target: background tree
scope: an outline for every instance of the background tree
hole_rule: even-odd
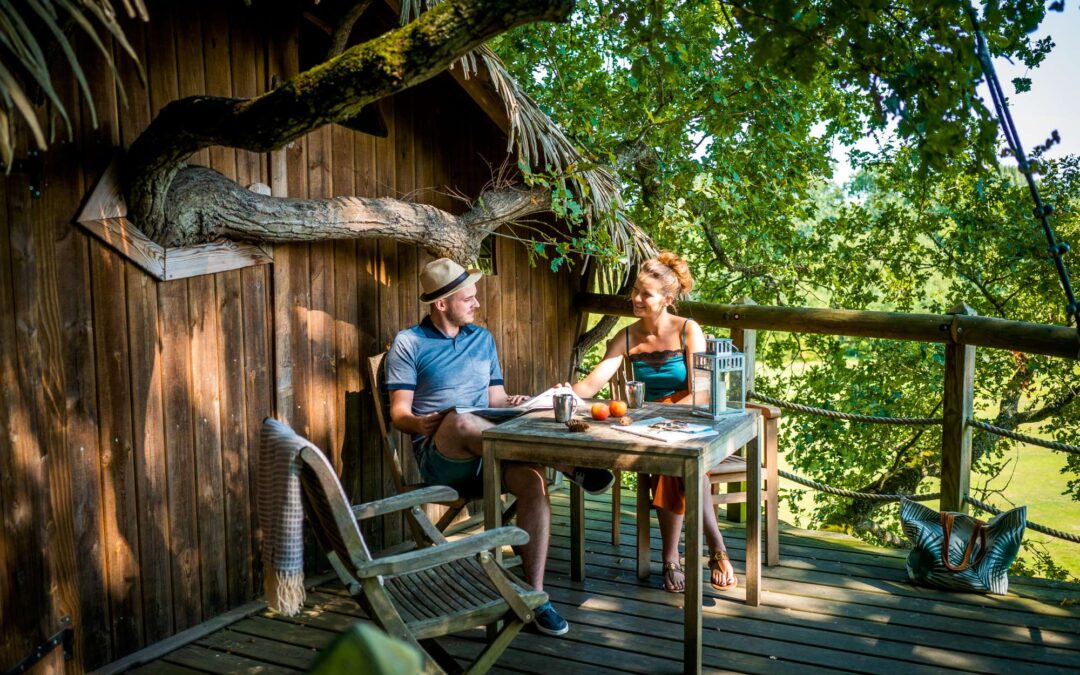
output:
[[[579,5],[568,25],[529,25],[498,38],[494,47],[523,85],[589,151],[619,167],[629,214],[663,247],[678,251],[692,261],[699,300],[727,302],[746,294],[761,303],[940,312],[966,301],[982,315],[1058,324],[1067,322],[1061,290],[1018,173],[999,164],[995,121],[975,91],[982,74],[975,57],[972,27],[963,2],[891,3],[749,1],[680,3],[590,3]],[[772,332],[758,345],[766,376],[757,378],[759,391],[851,412],[923,417],[940,414],[943,350],[939,345]],[[811,417],[789,416],[781,444],[796,470],[837,486],[878,493],[931,491],[939,471],[940,437],[935,430],[853,425]],[[978,366],[977,416],[996,425],[1030,432],[1040,424],[1057,439],[1075,443],[1080,437],[1075,365],[1060,360],[981,349]],[[980,4],[980,23],[993,52],[1036,67],[1051,45],[1027,37],[1045,14],[1041,2]],[[819,496],[812,521],[892,543],[899,539],[892,509],[877,504]],[[1080,187],[1076,157],[1042,163],[1041,188],[1057,209],[1054,222],[1062,240],[1076,241]],[[975,469],[1001,479],[975,489],[1001,490],[1014,442],[976,433]],[[833,144],[850,145],[869,134],[879,139],[879,152],[853,152],[856,177],[844,189],[831,183]],[[1057,479],[1079,499],[1077,480]]]

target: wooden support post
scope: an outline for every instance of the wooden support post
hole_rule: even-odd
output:
[[[731,336],[734,346],[744,354],[745,374],[745,392],[753,391],[756,365],[756,329],[731,328]],[[746,515],[746,503],[730,503],[726,505],[727,513],[727,521],[732,522],[744,522]],[[727,493],[733,493],[745,491],[744,483],[727,483]],[[757,305],[751,298],[744,296],[736,301],[735,305]],[[740,450],[737,454],[745,457],[745,450]]]
[[[941,469],[941,510],[967,512],[967,506],[963,498],[968,494],[970,478],[972,433],[967,423],[972,416],[975,360],[975,347],[958,343],[958,334],[962,329],[955,320],[950,327],[954,342],[945,346],[945,359]],[[976,312],[964,303],[951,310],[950,314],[961,316],[975,316]]]

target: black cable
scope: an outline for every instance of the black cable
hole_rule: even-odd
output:
[[[1080,318],[1080,307],[1073,292],[1068,272],[1062,256],[1070,250],[1068,244],[1057,241],[1049,219],[1053,209],[1051,205],[1043,203],[1032,170],[1022,146],[988,50],[985,38],[980,28],[974,7],[969,3],[966,8],[976,39],[976,53],[987,81],[998,120],[1010,149],[1017,161],[1021,172],[1025,177],[1035,206],[1033,215],[1040,220],[1049,245],[1048,251],[1052,257],[1067,300],[1066,311],[1066,322]],[[1080,320],[1076,326],[1080,331]]]

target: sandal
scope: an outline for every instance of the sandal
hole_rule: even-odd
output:
[[[685,590],[685,579],[683,567],[677,562],[663,562],[664,578],[663,588],[666,592],[673,593],[683,593]],[[675,582],[681,582],[681,588],[679,584]]]
[[[737,587],[737,581],[732,564],[726,550],[720,550],[711,552],[708,565],[710,572],[720,571],[723,575],[723,579],[727,577],[727,572],[724,565],[730,570],[730,583],[726,584],[722,584],[710,583],[715,590],[722,591],[729,591]]]

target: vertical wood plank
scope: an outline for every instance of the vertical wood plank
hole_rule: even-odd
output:
[[[377,245],[379,290],[378,299],[379,312],[378,341],[381,350],[388,348],[397,332],[407,326],[400,325],[397,261],[399,245],[390,240],[380,240]],[[395,143],[397,136],[397,98],[379,101],[380,108],[388,128],[388,136],[384,139],[375,139],[376,159],[375,188],[378,196],[396,196],[396,156]],[[373,528],[378,547],[389,546],[402,540],[403,523],[399,514],[383,519],[383,526]],[[379,460],[370,466],[379,470],[376,497],[392,494],[393,479],[389,467],[384,465],[380,456]],[[406,439],[399,434],[399,441],[405,448]]]
[[[135,460],[135,484],[139,498],[137,510],[144,632],[146,643],[152,643],[173,634],[172,561],[167,493],[166,430],[163,421],[161,342],[158,333],[160,323],[156,281],[133,265],[125,265],[132,396],[132,436]],[[127,148],[150,122],[150,97],[134,63],[125,57],[118,64],[123,85],[128,96],[128,104],[119,120],[121,145]],[[140,60],[149,70],[155,66],[148,61],[145,24],[133,20],[127,24],[128,39]]]
[[[274,413],[271,365],[273,356],[270,346],[272,303],[270,295],[270,270],[266,265],[241,269],[241,301],[244,338],[242,372],[244,378],[246,445],[239,453],[240,461],[246,462],[248,494],[246,508],[249,514],[249,542],[245,545],[249,556],[247,598],[257,595],[261,585],[261,567],[259,553],[261,537],[254,511],[259,455],[258,451],[259,433],[262,419]],[[255,19],[257,8],[245,7],[240,3],[230,3],[230,39],[234,94],[243,97],[251,97],[263,91],[265,50],[261,33],[257,33]],[[236,155],[238,183],[247,187],[254,182],[270,182],[263,154],[239,151]],[[227,479],[242,485],[243,477],[234,477],[227,471]]]
[[[172,557],[169,545],[170,514],[168,508],[166,446],[162,389],[162,354],[158,331],[159,327],[157,281],[133,265],[125,265],[125,277],[130,345],[131,380],[133,413],[132,417],[136,486],[139,498],[137,508],[144,627],[146,642],[150,644],[173,634]]]
[[[755,380],[757,331],[753,329],[732,328],[731,335],[734,346],[743,353],[745,370],[744,395],[748,392],[753,390]],[[728,503],[726,507],[726,517],[729,522],[744,522],[746,515],[747,503]],[[730,482],[725,485],[727,493],[742,492],[745,488],[742,482]],[[752,305],[756,304],[751,298],[744,296],[737,300],[735,304]],[[736,454],[743,455],[745,449],[740,449]]]
[[[336,380],[333,389],[333,409],[336,422],[333,448],[339,448],[340,465],[338,469],[348,496],[359,496],[359,492],[350,483],[357,475],[360,444],[359,425],[346,431],[346,394],[360,392],[360,350],[358,326],[361,320],[358,314],[357,241],[341,241],[333,244],[334,304],[332,315],[334,326],[334,342],[333,367]],[[330,130],[332,154],[331,158],[333,195],[338,196],[350,196],[356,193],[354,177],[355,165],[354,139],[358,134],[335,124]],[[361,415],[358,405],[354,414]]]
[[[366,367],[364,359],[384,350],[381,336],[383,332],[382,322],[384,318],[379,300],[383,281],[382,259],[379,254],[379,243],[369,239],[358,242],[357,305],[361,366]],[[349,495],[361,502],[377,498],[382,485],[382,441],[374,415],[373,405],[369,391],[359,407],[360,412],[358,433],[362,441],[356,461],[355,473],[346,466],[346,476],[353,491]],[[357,195],[372,197],[378,194],[376,165],[377,145],[386,142],[364,134],[354,136],[355,189]],[[371,542],[376,541],[375,524],[366,522],[360,525],[366,539]]]
[[[158,332],[161,342],[162,391],[168,502],[174,630],[183,630],[202,620],[202,589],[196,525],[198,519],[192,418],[190,344],[188,325],[188,285],[186,280],[162,282],[157,285],[158,307]],[[150,107],[153,115],[179,96],[178,69],[173,14],[163,10],[147,26],[148,79],[150,83]]]
[[[142,626],[142,594],[139,562],[138,519],[138,501],[135,487],[133,422],[126,300],[125,262],[104,245],[94,242],[91,246],[91,264],[97,373],[98,377],[99,441],[101,452],[102,517],[104,526],[113,638],[117,646],[117,656],[143,645]]]
[[[337,444],[336,419],[335,331],[334,313],[335,307],[334,242],[319,242],[310,244],[310,277],[311,299],[307,316],[307,329],[310,340],[310,379],[309,402],[311,434],[310,438],[318,447],[323,448],[340,476],[341,468],[340,448]],[[307,164],[308,192],[309,198],[328,198],[333,196],[331,133],[330,127],[322,127],[307,136],[308,159]]]
[[[970,483],[972,431],[967,423],[972,417],[975,362],[975,346],[947,343],[945,349],[941,470],[941,510],[967,513],[967,504],[963,499],[968,495]],[[975,316],[975,311],[964,303],[950,310],[950,314],[965,316]],[[955,338],[955,323],[952,328]]]
[[[43,450],[31,425],[31,400],[27,400],[27,387],[21,382],[18,349],[0,349],[0,401],[4,410],[0,414],[0,429],[3,433],[0,449],[0,484],[5,501],[3,512],[9,576],[5,586],[6,601],[1,608],[4,628],[0,633],[10,664],[21,659],[49,635],[49,614],[40,610],[50,604],[46,569],[40,562],[44,553],[44,528],[46,517],[44,506],[45,477],[41,460]],[[26,237],[29,229],[27,209],[29,185],[24,175],[14,174],[3,179],[4,190],[0,203],[6,205],[0,225],[0,339],[4,345],[17,345],[19,340],[19,307],[16,299],[19,277],[14,267],[27,265],[14,241]]]
[[[195,468],[200,566],[204,620],[223,612],[227,605],[228,585],[226,574],[226,546],[223,493],[221,426],[221,410],[218,378],[219,360],[219,330],[215,283],[212,275],[192,277],[188,282],[188,307],[192,376],[192,416],[194,431]]]

